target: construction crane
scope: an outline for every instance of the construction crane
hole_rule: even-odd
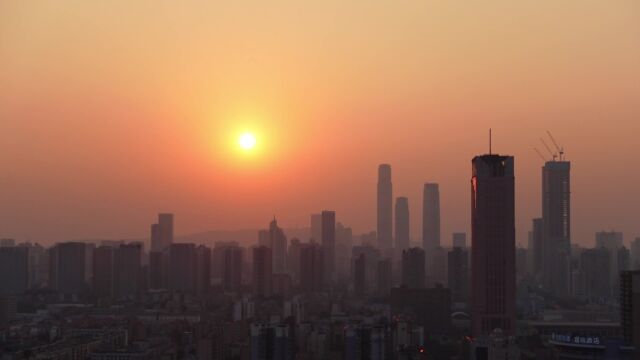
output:
[[[543,161],[546,162],[548,161],[546,157],[536,148],[535,147],[533,148],[534,150]]]
[[[556,160],[557,156],[558,155],[554,153],[544,140],[543,138],[540,138],[540,140],[543,144],[551,156],[554,162]]]
[[[555,140],[550,131],[547,130],[547,133],[553,144],[557,150],[559,154],[559,158],[561,162],[562,161],[564,157],[564,152],[563,148],[560,147]]]

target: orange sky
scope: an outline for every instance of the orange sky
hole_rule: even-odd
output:
[[[374,229],[377,164],[387,162],[393,165],[394,196],[406,195],[410,200],[413,240],[419,240],[422,184],[428,180],[441,183],[443,243],[449,244],[451,231],[469,231],[469,183],[471,157],[487,150],[487,128],[494,128],[494,150],[516,156],[518,242],[525,242],[531,218],[540,214],[540,160],[532,149],[550,128],[573,163],[573,241],[591,245],[596,229],[620,229],[627,241],[640,234],[640,169],[638,139],[640,131],[640,4],[636,1],[472,1],[468,2],[392,1],[238,1],[230,2],[180,1],[54,1],[0,2],[0,236],[46,242],[69,239],[145,237],[157,211],[175,211],[177,233],[265,226],[274,213],[285,227],[307,226],[310,213],[330,208],[357,232]],[[242,129],[256,130],[262,148],[252,156],[242,155],[230,144]]]

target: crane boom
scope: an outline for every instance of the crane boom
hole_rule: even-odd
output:
[[[547,130],[547,133],[553,144],[557,150],[560,156],[560,160],[563,160],[564,149],[559,146],[549,130]]]
[[[557,156],[551,149],[544,140],[545,139],[540,138],[541,141],[545,147],[552,157],[554,162]]]
[[[533,150],[534,148],[534,150],[543,161],[545,162],[549,161],[544,156],[538,149],[534,147]]]

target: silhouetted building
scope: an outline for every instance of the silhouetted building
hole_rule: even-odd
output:
[[[484,155],[475,157],[472,161],[471,197],[472,215],[472,289],[471,293],[472,305],[472,333],[476,336],[487,335],[499,327],[506,335],[513,335],[516,329],[515,284],[515,198],[514,160],[512,156]]]
[[[0,295],[19,295],[29,289],[30,283],[29,249],[25,247],[13,247],[0,247]]]
[[[287,269],[287,239],[285,235],[283,230],[278,226],[275,216],[273,220],[270,224],[269,229],[270,247],[272,251],[273,261],[273,272],[277,274],[282,274],[286,273]]]
[[[565,296],[569,295],[570,283],[570,270],[571,240],[570,231],[571,227],[570,176],[570,161],[547,161],[542,169],[542,198],[543,244],[544,286],[558,296]]]
[[[378,261],[376,269],[376,275],[377,293],[382,296],[388,296],[392,287],[392,262],[390,258],[386,258]]]
[[[384,255],[392,249],[392,228],[393,216],[392,218],[393,197],[391,173],[391,166],[388,164],[380,164],[378,170],[377,197],[377,226],[378,248]]]
[[[292,277],[292,281],[297,285],[300,281],[300,276],[301,268],[300,255],[302,244],[299,239],[294,238],[289,241],[288,256],[288,272]]]
[[[196,249],[196,294],[200,296],[207,294],[210,292],[211,285],[212,253],[211,249],[208,247],[203,245],[199,245]]]
[[[320,214],[312,214],[310,217],[310,224],[311,238],[317,242],[320,242],[322,238],[322,215]]]
[[[467,247],[466,240],[466,233],[453,233],[452,236],[452,246],[455,247],[459,247],[463,249]]]
[[[321,246],[315,243],[305,243],[300,245],[300,255],[299,259],[300,277],[299,287],[302,292],[319,292],[324,290],[325,281],[324,280],[324,267],[325,263],[323,254],[324,250]]]
[[[636,237],[631,243],[630,251],[631,261],[631,268],[634,270],[640,270],[640,237]]]
[[[425,273],[425,253],[423,249],[416,247],[405,250],[402,253],[402,285],[411,288],[424,288],[426,284]]]
[[[257,297],[268,297],[272,295],[272,278],[273,274],[272,253],[270,248],[263,246],[258,246],[253,248],[253,294]]]
[[[423,202],[423,227],[422,231],[423,237],[423,246],[428,258],[434,248],[440,247],[440,204],[439,185],[435,183],[424,183]]]
[[[602,232],[597,232],[595,236],[596,248],[603,248],[608,251],[610,259],[609,263],[610,267],[609,271],[611,288],[611,295],[615,295],[617,292],[617,286],[619,278],[618,267],[619,269],[617,252],[623,247],[623,233],[614,231],[600,231]]]
[[[79,242],[65,242],[57,244],[50,249],[50,275],[51,287],[63,295],[79,295],[85,293],[87,286],[86,281],[90,273],[87,268],[87,259],[88,253],[86,244]]]
[[[142,245],[133,243],[131,244],[124,244],[119,246],[115,253],[114,282],[114,289],[117,297],[127,297],[136,295],[142,288],[141,284],[142,276]]]
[[[640,271],[625,271],[620,274],[620,298],[621,324],[623,331],[624,340],[626,344],[634,346],[637,353],[640,348]]]
[[[350,274],[351,255],[353,246],[353,234],[351,228],[343,225],[339,221],[336,225],[336,235],[335,256],[336,276],[343,279],[348,277]]]
[[[159,252],[163,250],[162,246],[164,245],[161,243],[159,226],[156,222],[150,226],[150,245],[151,251],[155,251]]]
[[[111,246],[100,246],[93,250],[93,277],[92,281],[93,293],[97,298],[112,298],[114,295],[114,269],[115,249]]]
[[[465,248],[459,247],[454,247],[448,254],[448,286],[451,292],[452,300],[455,302],[469,302],[469,253]]]
[[[324,281],[330,282],[333,280],[333,276],[335,272],[335,250],[336,246],[335,242],[336,238],[336,217],[334,211],[322,211],[322,235],[321,233],[322,240],[323,254],[325,262],[325,272],[328,274]]]
[[[4,327],[17,317],[17,299],[15,296],[7,295],[0,295],[0,327]]]
[[[515,259],[516,267],[516,273],[517,279],[521,279],[525,277],[528,273],[527,267],[528,263],[527,256],[528,258],[528,252],[526,248],[518,247],[516,249],[516,261]],[[570,263],[567,263],[566,266],[570,267]]]
[[[584,290],[586,297],[607,298],[611,297],[611,256],[607,249],[600,247],[601,248],[586,249],[582,252],[581,259],[581,270],[584,283]]]
[[[447,280],[447,250],[439,246],[431,250],[431,261],[425,254],[427,266],[427,283],[430,288],[439,284],[446,284]]]
[[[226,246],[220,248],[222,253],[222,286],[224,291],[233,292],[239,292],[242,287],[242,267],[243,263],[242,258],[242,249],[236,245]]]
[[[433,288],[409,288],[403,287],[391,289],[391,294],[390,303],[393,315],[409,315],[424,327],[425,334],[433,335],[446,334],[451,330],[451,295],[449,289],[440,286]]]
[[[631,270],[630,265],[630,251],[623,245],[616,253],[616,268],[614,269],[615,273],[615,280],[613,284],[612,283],[613,289],[613,293],[614,297],[619,297],[620,292],[620,275],[622,272]]]
[[[197,268],[196,253],[196,248],[194,244],[190,243],[174,243],[169,246],[168,251],[168,288],[174,291],[194,294],[196,291]]]
[[[174,238],[174,215],[169,213],[162,213],[158,215],[158,231],[159,241],[161,245],[161,249],[168,247],[173,244]]]
[[[380,251],[371,245],[357,245],[352,248],[351,264],[352,262],[352,277],[356,283],[362,280],[361,287],[359,287],[360,283],[354,285],[354,290],[361,288],[364,292],[362,294],[368,293],[371,291],[376,290],[375,285],[377,280],[376,276],[377,264],[381,257],[380,255]]]
[[[366,294],[367,290],[367,268],[366,255],[363,253],[358,254],[353,263],[354,292],[358,296],[362,296]]]
[[[409,211],[408,198],[404,197],[396,197],[395,214],[395,245],[396,251],[400,252],[410,247],[410,228]]]
[[[251,360],[290,360],[294,359],[293,337],[287,324],[251,324],[251,336],[250,340],[251,348]]]
[[[623,246],[623,233],[614,231],[601,231],[596,233],[595,238],[595,247],[603,247],[609,250],[614,251],[618,249]]]
[[[167,288],[167,260],[166,253],[161,251],[151,251],[149,254],[149,287],[152,289],[162,289]]]
[[[258,233],[258,245],[261,246],[271,247],[271,242],[270,233],[268,229],[264,230],[259,230]]]
[[[535,277],[540,278],[543,274],[544,247],[543,218],[536,218],[532,220],[532,228],[529,246],[530,266],[529,272]]]
[[[390,359],[393,353],[391,330],[388,324],[377,323],[379,324],[349,324],[344,326],[344,359],[362,360],[377,359],[375,360]]]
[[[16,244],[15,239],[7,238],[2,238],[4,239],[0,239],[0,247],[14,247]]]

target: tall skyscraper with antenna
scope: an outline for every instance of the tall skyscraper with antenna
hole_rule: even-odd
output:
[[[472,161],[471,195],[472,217],[472,288],[471,292],[472,308],[472,332],[475,336],[488,335],[495,329],[499,328],[507,335],[515,334],[516,327],[515,288],[515,198],[514,158],[511,156],[489,155],[476,156]]]

